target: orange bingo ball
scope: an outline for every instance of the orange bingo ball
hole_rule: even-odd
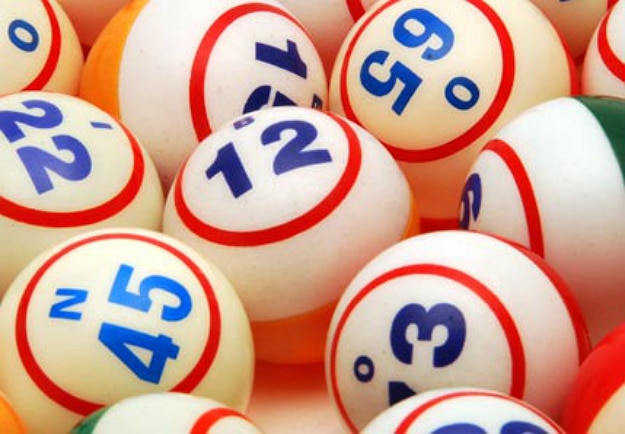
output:
[[[14,0],[2,2],[0,6],[0,28],[2,35],[0,46],[0,65],[2,65],[2,75],[0,79],[0,95],[25,90],[46,90],[73,94],[77,94],[83,63],[83,53],[75,29],[64,11],[56,0]]]
[[[12,405],[4,395],[0,392],[0,432],[3,434],[26,434],[26,428],[20,417],[16,412]]]

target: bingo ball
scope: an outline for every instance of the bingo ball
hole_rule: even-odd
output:
[[[87,47],[91,47],[99,34],[107,23],[111,20],[115,13],[121,9],[130,0],[57,0],[64,9],[72,22],[82,44]]]
[[[74,427],[70,434],[136,434],[140,433],[161,434],[261,434],[260,430],[245,416],[240,412],[211,399],[188,394],[169,392],[162,392],[135,396],[124,399],[100,410],[87,417]]]
[[[568,47],[572,56],[577,63],[583,61],[584,55],[590,40],[595,29],[606,12],[610,8],[618,1],[616,0],[590,0],[578,1],[562,0],[558,1],[546,0],[531,0],[552,22],[561,35]]]
[[[323,107],[327,97],[327,80],[319,54],[301,23],[280,4],[272,0],[225,0],[219,1],[193,0],[133,0],[118,12],[101,33],[89,54],[82,79],[80,95],[118,117],[135,132],[148,149],[159,171],[164,187],[168,189],[183,160],[196,145],[216,128],[240,115],[271,106],[296,105]]]
[[[389,408],[378,415],[362,430],[360,434],[416,434],[420,433],[443,434],[567,434],[553,420],[534,407],[520,400],[501,393],[485,389],[465,388],[443,388],[424,392],[404,400]]]
[[[29,90],[43,90],[73,94],[77,94],[83,63],[83,52],[74,27],[61,7],[56,0],[15,0],[4,1],[0,7],[0,29],[2,29],[2,43],[0,47],[0,54],[2,69],[2,75],[0,79],[0,95]]]
[[[584,96],[558,98],[527,110],[501,129],[485,147],[474,163],[466,179],[460,213],[461,227],[497,234],[522,244],[540,255],[562,276],[577,299],[586,321],[594,343],[625,318],[625,269],[622,264],[625,253],[625,139],[621,122],[625,117],[625,102],[619,99]]]
[[[589,347],[584,323],[573,298],[564,283],[546,262],[529,250],[488,235],[470,231],[444,230],[415,236],[402,241],[385,250],[361,269],[342,295],[332,318],[326,350],[326,378],[332,402],[347,427],[352,431],[360,430],[379,413],[408,397],[428,390],[446,387],[475,387],[498,391],[528,402],[555,419],[559,416],[567,392]]]
[[[156,230],[160,228],[164,198],[158,175],[151,160],[139,142],[129,130],[104,111],[78,98],[62,94],[37,91],[17,93],[0,98],[0,241],[0,295],[4,292],[15,275],[33,258],[43,250],[61,240],[81,232],[105,226],[133,226]]]
[[[574,383],[570,390],[566,403],[562,421],[563,426],[569,434],[621,434],[625,422],[625,324],[621,324],[609,332],[607,336],[598,344],[594,348],[582,365]]]
[[[625,96],[625,45],[624,39],[625,35],[625,1],[617,1],[613,7],[603,15],[601,20],[597,25],[588,46],[582,67],[581,80],[582,92],[587,95],[607,95],[624,98]]]
[[[481,147],[496,129],[521,110],[547,99],[570,94],[578,81],[570,57],[554,27],[538,8],[526,0],[495,1],[463,0],[388,0],[375,3],[354,25],[342,45],[332,73],[330,87],[330,109],[363,126],[386,145],[405,173],[419,202],[424,230],[457,227],[456,214],[465,174]]]
[[[380,143],[360,127],[334,114],[303,107],[276,107],[237,118],[209,136],[195,149],[181,170],[166,200],[163,225],[164,232],[187,243],[216,263],[230,279],[241,297],[251,320],[258,358],[275,362],[302,363],[322,360],[327,328],[333,308],[345,286],[360,267],[375,254],[416,230],[412,225],[414,211],[409,187],[399,167]]]
[[[4,434],[26,434],[26,428],[20,415],[18,415],[12,405],[0,391],[0,431]]]
[[[281,3],[299,19],[309,32],[312,40],[319,53],[324,65],[326,74],[330,75],[340,46],[353,25],[364,13],[367,8],[373,4],[376,0],[318,0],[314,1],[306,0],[280,0]]]
[[[243,306],[231,285],[221,272],[185,245],[160,233],[141,229],[102,229],[85,233],[59,243],[30,262],[13,282],[0,306],[0,349],[3,358],[0,367],[0,388],[8,397],[32,434],[68,432],[79,420],[103,407],[130,396],[166,391],[190,393],[211,398],[240,411],[246,407],[252,386],[254,355],[249,324]]]

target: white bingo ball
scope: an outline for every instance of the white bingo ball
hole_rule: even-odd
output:
[[[353,25],[376,0],[318,0],[314,1],[306,0],[278,0],[299,19],[309,32],[312,40],[319,53],[324,65],[326,74],[330,75],[338,52],[347,34]]]
[[[363,129],[333,114],[303,107],[281,107],[264,110],[237,119],[210,135],[193,152],[178,175],[166,201],[163,226],[165,232],[187,243],[212,260],[228,275],[243,301],[252,322],[258,357],[269,361],[290,362],[322,361],[326,330],[334,306],[345,286],[362,265],[380,251],[416,230],[412,225],[415,220],[410,190],[402,172],[383,146]]]
[[[125,127],[104,111],[78,98],[57,93],[41,92],[20,92],[0,98],[0,241],[0,295],[4,292],[13,278],[29,261],[46,248],[72,235],[99,227],[126,226],[160,229],[164,197],[157,173],[152,161],[134,135]]]
[[[488,235],[467,231],[435,231],[409,238],[382,252],[358,273],[342,296],[332,318],[326,349],[326,378],[332,401],[345,424],[352,432],[361,429],[381,411],[417,393],[443,387],[477,387],[495,390],[525,400],[555,418],[559,415],[569,388],[589,347],[584,324],[575,302],[564,283],[542,259],[528,250]]]
[[[382,412],[371,421],[360,433],[365,434],[418,434],[422,433],[441,434],[567,434],[554,421],[539,410],[523,401],[501,393],[486,389],[464,388],[442,388],[424,392],[406,399]]]
[[[461,227],[496,234],[518,242],[542,256],[561,276],[575,295],[585,318],[593,342],[597,342],[608,331],[625,319],[625,269],[622,264],[625,253],[625,138],[621,124],[625,118],[625,102],[619,99],[581,96],[555,99],[527,110],[501,129],[485,147],[474,163],[467,177],[460,212]]]
[[[0,386],[33,434],[65,433],[84,416],[129,396],[164,391],[185,392],[212,398],[239,410],[245,409],[251,393],[254,365],[254,355],[249,322],[237,294],[221,272],[185,245],[157,232],[135,229],[102,229],[77,236],[58,244],[35,258],[17,277],[6,294],[0,307]]]
[[[2,74],[0,78],[0,95],[27,90],[44,90],[74,94],[78,92],[80,78],[83,66],[83,52],[74,27],[61,7],[56,0],[4,0],[0,6],[0,30],[2,35],[0,39],[0,64],[2,68]]]
[[[375,3],[357,22],[346,38],[337,57],[330,84],[330,109],[362,125],[386,145],[403,169],[419,202],[424,230],[458,227],[455,217],[465,175],[480,148],[500,126],[520,111],[539,102],[558,96],[569,95],[577,84],[576,74],[567,51],[554,27],[539,9],[527,0],[494,1],[462,0],[388,0]]]
[[[138,434],[142,433],[157,434],[261,434],[260,430],[242,413],[211,399],[194,395],[171,392],[162,392],[134,396],[121,400],[90,415],[73,428],[70,434]]]
[[[276,0],[227,0],[217,1],[195,0],[132,0],[107,25],[90,51],[82,78],[80,96],[96,104],[125,122],[143,142],[155,161],[165,188],[169,187],[181,164],[191,150],[214,129],[242,114],[271,106],[292,105],[324,107],[327,99],[327,80],[319,54],[301,23]]]
[[[597,25],[589,45],[583,62],[581,79],[582,93],[588,95],[606,95],[620,97],[625,97],[625,1],[617,1],[613,7],[604,14],[601,20]]]

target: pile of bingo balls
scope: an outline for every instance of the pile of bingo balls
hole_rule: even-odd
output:
[[[452,434],[622,434],[625,418],[625,98],[625,0],[73,0],[10,0],[0,4],[0,309],[0,432],[10,434],[267,433],[247,415],[257,361],[284,366],[323,365],[331,404],[345,432]]]

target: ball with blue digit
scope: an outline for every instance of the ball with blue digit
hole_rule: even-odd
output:
[[[332,311],[344,287],[362,265],[381,250],[418,231],[418,212],[404,175],[383,146],[365,130],[345,119],[328,112],[302,107],[277,107],[258,111],[238,118],[207,137],[192,153],[180,171],[166,200],[163,222],[164,232],[187,243],[218,264],[229,277],[240,294],[252,321],[258,358],[269,361],[291,363],[322,362],[325,336]]]
[[[125,226],[159,230],[161,222],[164,196],[156,169],[145,149],[132,132],[104,111],[81,99],[60,93],[36,91],[15,93],[0,98],[0,236],[2,240],[0,247],[0,295],[20,270],[41,251],[64,239],[82,232],[100,227]]]
[[[272,106],[294,105],[324,107],[327,99],[327,79],[319,54],[301,23],[277,1],[269,0],[250,1],[228,0],[221,1],[183,0],[172,2],[152,0],[132,0],[104,28],[90,51],[81,80],[80,96],[94,103],[120,119],[129,126],[146,145],[158,168],[164,186],[168,189],[181,164],[191,150],[215,129],[242,114]]]
[[[621,264],[625,253],[625,139],[621,122],[625,115],[625,100],[611,97],[581,96],[553,99],[523,112],[498,131],[480,153],[467,175],[463,198],[460,204],[460,222],[462,227],[498,235],[522,244],[544,258],[560,274],[575,295],[587,323],[594,344],[625,318],[625,270]]]
[[[420,393],[404,400],[390,407],[379,414],[359,432],[363,434],[415,434],[419,433],[442,434],[565,434],[564,430],[551,418],[535,407],[526,402],[503,393],[485,389],[462,387],[445,387]]]
[[[457,227],[455,216],[464,176],[480,148],[496,130],[521,110],[548,99],[571,94],[578,86],[576,71],[557,31],[541,11],[528,1],[390,0],[375,3],[355,24],[341,46],[330,80],[330,109],[360,124],[385,144],[402,167],[421,206],[423,227],[427,230]]]
[[[445,387],[476,387],[498,391],[526,401],[556,420],[560,416],[568,391],[590,346],[584,322],[574,298],[562,280],[544,260],[530,251],[489,235],[469,231],[453,230],[421,234],[395,244],[378,255],[362,268],[344,292],[334,313],[328,336],[325,361],[327,385],[334,407],[348,429],[355,432],[361,429],[379,413],[405,399],[425,391]]]
[[[0,367],[0,387],[23,420],[30,434],[65,433],[81,419],[124,398],[148,393],[171,392],[191,393],[216,400],[238,411],[244,410],[250,398],[254,368],[254,352],[248,318],[239,297],[221,271],[187,246],[158,232],[141,229],[112,228],[86,232],[57,244],[31,261],[12,283],[0,306],[0,350],[3,358]]]
[[[2,69],[2,78],[0,82],[0,96],[26,90],[44,90],[77,95],[83,66],[83,52],[74,26],[63,9],[56,0],[21,0],[19,1],[4,1],[0,7],[0,32],[0,54]]]

